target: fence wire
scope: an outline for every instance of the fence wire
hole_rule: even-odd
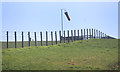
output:
[[[60,39],[62,44],[63,42],[64,44],[64,37],[66,41],[65,42],[72,42],[72,34],[73,36],[74,41],[75,39],[78,40],[84,40],[93,38],[98,39],[100,39],[108,36],[104,33],[102,33],[102,32],[95,29],[81,29],[79,30],[70,30],[65,31],[65,36],[66,37],[62,36],[62,32],[61,31],[61,35],[60,37],[60,32],[58,31],[56,31],[56,37],[55,35],[55,31],[47,31],[42,31],[42,46],[45,46],[46,44],[46,32],[47,32],[48,41],[47,43],[48,45],[52,45],[52,43],[51,32],[53,32],[53,46],[55,43],[56,45],[56,39],[58,44],[59,42],[60,44]],[[27,47],[29,47],[29,43],[30,41],[30,46],[41,46],[41,37],[40,32],[36,32],[36,38],[35,36],[35,32],[30,32],[30,37],[28,33],[30,31],[23,31],[23,37],[22,35],[22,31],[16,31],[16,35],[15,36],[15,31],[8,31],[8,36],[7,35],[7,31],[4,31],[2,35],[2,48],[7,48],[7,44],[8,46],[8,48],[15,48],[15,44],[16,46],[16,48]],[[22,36],[23,38],[23,44],[22,41]],[[8,41],[7,42],[7,37],[8,37]],[[16,42],[15,40],[16,37]],[[69,34],[68,32],[69,31]]]

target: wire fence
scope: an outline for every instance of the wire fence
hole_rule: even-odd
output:
[[[6,34],[5,32],[2,38],[5,40],[2,43],[2,48],[21,48],[33,46],[45,46],[52,45],[60,43],[68,43],[72,42],[76,40],[85,40],[93,38],[96,39],[104,39],[113,38],[100,31],[96,29],[91,28],[93,29],[88,29],[72,30],[68,30],[63,32],[59,31],[53,31],[55,32],[51,31],[37,32],[26,32],[28,31],[20,32],[15,32],[17,31],[12,32],[6,31]]]

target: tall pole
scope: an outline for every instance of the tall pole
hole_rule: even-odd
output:
[[[62,15],[63,12],[61,8],[61,22],[62,26],[61,24],[62,28],[62,38],[63,36],[63,13]]]

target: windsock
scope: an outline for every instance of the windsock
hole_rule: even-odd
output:
[[[69,22],[71,20],[68,14],[68,12],[65,12],[65,14]]]

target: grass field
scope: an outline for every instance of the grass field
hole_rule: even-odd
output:
[[[89,40],[85,40],[77,41],[69,43],[64,43],[51,46],[40,46],[34,47],[16,48],[17,49],[13,48],[3,49],[2,54],[2,69],[5,70],[110,70],[117,69],[118,67],[117,62],[118,64],[118,40],[116,39],[91,39]]]
[[[11,41],[13,42],[8,42],[8,48],[15,48],[15,42]],[[21,41],[17,41],[16,46],[17,44],[17,48],[21,48],[22,46],[22,42]],[[2,42],[2,49],[7,48],[7,42]],[[24,43],[24,47],[29,47],[28,42],[29,41],[24,41],[23,45]],[[35,46],[35,41],[31,41],[30,44],[30,46]],[[37,41],[37,46],[41,46],[41,41]],[[46,41],[43,41],[42,44],[44,46],[46,46]],[[48,41],[48,45],[51,45],[52,42],[50,41]],[[56,44],[54,40],[53,43],[54,44]],[[59,41],[58,42],[59,44]]]

